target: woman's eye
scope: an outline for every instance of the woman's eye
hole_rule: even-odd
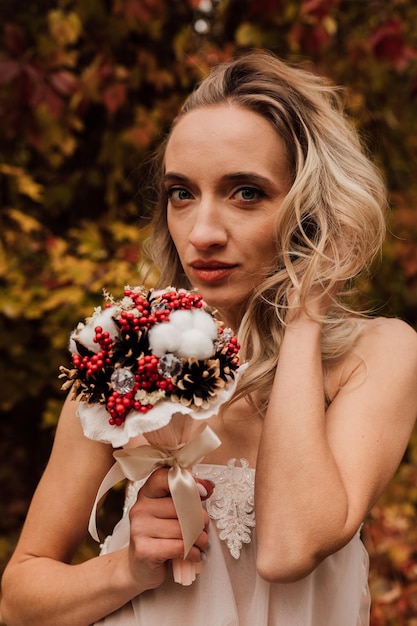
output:
[[[167,191],[167,193],[168,197],[173,201],[175,202],[187,200],[191,198],[192,196],[190,192],[185,189],[181,188],[172,188]]]
[[[242,201],[249,202],[257,200],[265,195],[262,191],[257,188],[251,187],[242,187],[235,192],[234,195],[235,198]]]

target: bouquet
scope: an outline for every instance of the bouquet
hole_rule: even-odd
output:
[[[115,464],[104,479],[97,496],[90,520],[90,533],[98,540],[95,521],[97,503],[111,487],[125,477],[131,480],[145,479],[156,467],[169,466],[168,480],[184,540],[184,560],[173,561],[174,581],[190,585],[200,569],[185,558],[203,528],[203,517],[200,496],[190,469],[221,442],[205,422],[195,429],[194,420],[208,420],[233,394],[239,373],[238,340],[207,308],[199,293],[170,287],[160,292],[139,287],[125,287],[123,299],[117,301],[105,291],[106,306],[95,308],[93,315],[78,325],[71,335],[69,347],[72,357],[72,368],[60,367],[60,377],[66,379],[61,388],[71,390],[74,397],[80,400],[78,411],[84,434],[91,439],[111,444],[115,448],[120,448],[139,435],[144,435],[150,445],[114,451]]]

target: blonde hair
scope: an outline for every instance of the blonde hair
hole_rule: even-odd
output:
[[[194,109],[227,103],[255,112],[267,120],[285,142],[292,181],[292,185],[276,216],[277,266],[256,289],[247,305],[239,330],[243,358],[251,362],[240,388],[239,396],[251,394],[262,412],[267,404],[285,326],[292,314],[287,295],[295,287],[299,290],[301,306],[306,306],[306,297],[316,288],[329,294],[333,302],[323,321],[322,354],[325,365],[346,353],[352,346],[357,336],[359,325],[353,322],[353,313],[346,303],[346,294],[351,291],[351,280],[367,269],[381,247],[385,234],[386,190],[378,170],[364,152],[356,130],[345,115],[341,91],[322,78],[309,71],[282,61],[270,53],[262,51],[250,53],[214,68],[185,102],[174,123]],[[161,190],[153,221],[153,233],[149,252],[161,271],[160,284],[190,288],[168,230],[166,218],[166,198]],[[158,156],[162,170],[166,141]]]

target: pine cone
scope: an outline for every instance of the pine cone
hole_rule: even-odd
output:
[[[112,352],[113,361],[122,367],[131,368],[134,370],[138,359],[144,355],[149,353],[149,344],[147,336],[147,332],[143,331],[136,332],[132,331],[121,331],[121,337],[114,340],[114,344]]]
[[[220,376],[220,367],[218,359],[212,359],[205,362],[194,359],[188,359],[186,364],[184,364],[182,372],[176,377],[172,379],[175,389],[170,399],[175,402],[179,402],[185,406],[193,405],[197,408],[208,409],[211,403],[216,401],[218,391],[225,386],[225,382]]]

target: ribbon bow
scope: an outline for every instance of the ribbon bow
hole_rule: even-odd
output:
[[[177,514],[184,542],[184,559],[204,527],[203,514],[199,492],[195,481],[188,468],[198,462],[210,452],[218,447],[221,442],[217,436],[207,424],[202,424],[196,432],[196,436],[188,442],[175,449],[171,449],[147,445],[120,450],[113,453],[116,462],[111,468],[103,480],[98,491],[89,521],[89,532],[96,541],[100,541],[98,535],[96,527],[96,517],[97,505],[101,498],[115,485],[124,478],[134,481],[144,479],[156,469],[169,466],[168,481],[171,494]]]

